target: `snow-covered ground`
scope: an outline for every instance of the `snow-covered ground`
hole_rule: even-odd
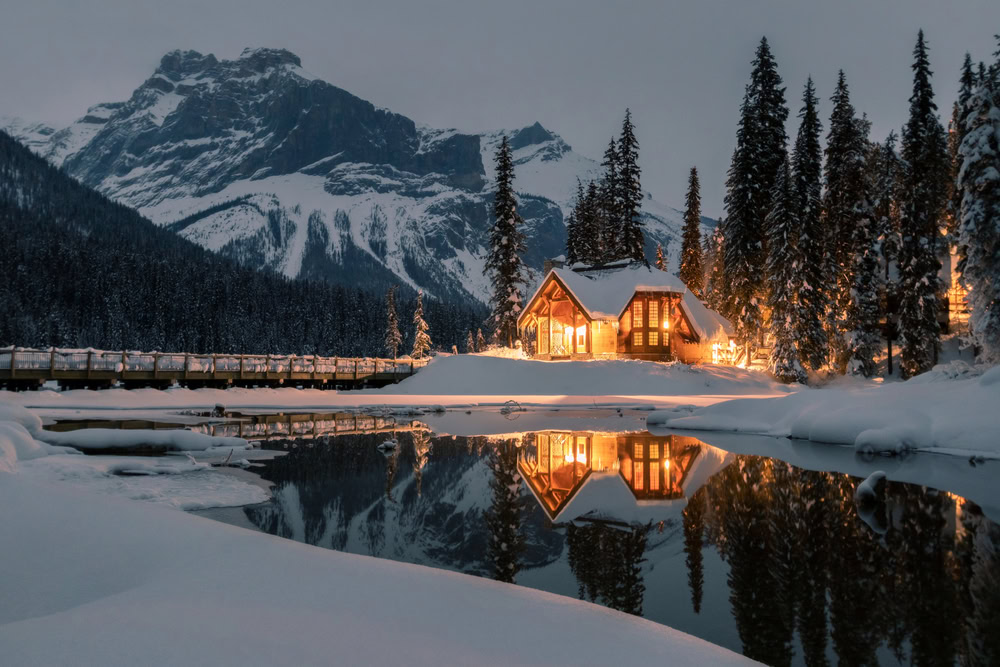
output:
[[[652,412],[647,419],[648,425],[702,431],[730,431],[777,436],[853,446],[860,453],[900,453],[907,450],[955,454],[968,457],[1000,457],[1000,366],[984,371],[961,362],[952,362],[904,382],[879,385],[846,382],[830,387],[803,390],[789,396],[765,399],[737,399],[697,408],[683,408]]]
[[[779,396],[793,390],[772,380],[762,373],[723,366],[693,366],[621,360],[560,362],[508,359],[494,355],[441,355],[416,374],[397,384],[378,389],[342,392],[291,388],[173,389],[38,391],[17,393],[0,391],[0,401],[27,407],[44,416],[67,417],[80,410],[124,409],[145,410],[209,410],[219,403],[232,410],[296,409],[301,411],[390,406],[497,406],[514,399],[523,406],[621,406],[650,405],[661,407],[708,404],[738,396]]]
[[[606,664],[620,660],[626,649],[629,661],[677,665],[740,665],[749,661],[729,651],[658,624],[591,604],[526,588],[418,566],[336,552],[230,526],[161,507],[93,494],[16,474],[0,473],[0,522],[5,534],[0,556],[0,641],[5,665],[162,665],[495,664]]]

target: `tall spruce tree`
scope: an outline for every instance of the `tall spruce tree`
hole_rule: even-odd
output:
[[[959,153],[962,160],[958,182],[962,195],[959,228],[960,244],[964,250],[963,279],[969,288],[968,299],[971,307],[970,331],[980,350],[980,358],[987,363],[1000,363],[1000,86],[994,76],[986,76],[974,91],[967,103],[965,135]],[[999,64],[990,69],[994,72],[1000,70]]]
[[[466,353],[472,353],[476,352],[476,348],[475,339],[471,330],[469,330],[467,336],[465,345]]]
[[[854,280],[855,229],[864,217],[870,214],[865,183],[865,166],[867,154],[867,142],[866,121],[859,120],[851,103],[845,75],[841,69],[838,75],[838,82],[831,100],[833,104],[826,153],[826,187],[824,201],[824,221],[827,234],[827,274],[836,278],[836,286],[831,296],[826,324],[835,367],[842,373],[846,368],[848,354],[847,339],[848,334],[847,313],[850,307]]]
[[[588,184],[582,203],[580,214],[582,220],[580,237],[581,243],[581,260],[591,265],[601,264],[605,262],[605,249],[607,229],[606,220],[600,199],[600,190],[598,184],[592,179]]]
[[[797,344],[798,330],[796,323],[797,313],[795,300],[801,278],[801,260],[798,245],[799,220],[796,215],[796,201],[790,166],[787,159],[779,171],[772,196],[773,206],[767,218],[767,243],[768,305],[771,311],[768,326],[773,342],[769,363],[769,369],[779,381],[805,383],[806,374],[801,362]]]
[[[880,222],[875,214],[872,195],[881,171],[879,146],[868,147],[864,169],[857,176],[858,182],[852,185],[852,189],[857,193],[856,218],[853,230],[851,264],[852,286],[850,291],[846,319],[847,373],[868,378],[874,376],[877,370],[876,358],[881,352],[880,320],[882,313],[880,302],[882,282],[879,261],[879,240]]]
[[[388,354],[395,360],[399,348],[402,343],[402,336],[399,329],[399,324],[396,309],[395,295],[396,287],[392,286],[387,290],[386,297],[386,311],[387,315],[385,339],[385,347]]]
[[[724,254],[723,224],[721,220],[714,229],[712,235],[706,238],[705,255],[706,270],[705,291],[705,297],[710,307],[719,312],[724,311],[726,304]]]
[[[663,250],[662,246],[659,242],[657,245],[655,265],[658,270],[662,271],[666,271],[666,261]]]
[[[420,359],[430,350],[432,343],[428,332],[429,328],[424,318],[423,297],[423,291],[419,290],[417,295],[416,304],[413,317],[414,331],[414,341],[411,356],[416,359]]]
[[[968,117],[968,111],[969,101],[977,85],[976,78],[970,54],[966,53],[961,70],[958,95],[953,105],[952,116],[948,129],[948,146],[951,165],[951,171],[949,184],[951,188],[951,194],[948,211],[949,225],[948,229],[950,234],[956,234],[961,201],[961,190],[957,187],[958,171],[961,165],[961,159],[959,155],[959,149],[966,134],[966,121]]]
[[[828,303],[826,287],[830,278],[825,271],[826,239],[822,216],[822,152],[820,137],[822,129],[817,108],[818,102],[811,76],[807,81],[802,98],[802,107],[798,114],[800,121],[792,156],[792,165],[795,195],[797,199],[795,209],[799,222],[798,248],[801,262],[798,286],[796,322],[800,359],[803,364],[814,371],[820,370],[826,363],[828,355],[828,340],[824,324]]]
[[[723,232],[725,240],[725,278],[728,285],[726,313],[735,325],[737,340],[751,352],[756,348],[763,323],[761,301],[763,294],[766,256],[765,219],[771,208],[771,192],[785,154],[786,137],[784,127],[788,112],[784,100],[784,89],[766,38],[762,38],[753,62],[753,71],[741,107],[737,141],[727,179],[726,222]]]
[[[624,252],[622,238],[622,185],[620,171],[621,159],[618,146],[613,136],[605,151],[601,165],[605,171],[597,185],[591,205],[594,226],[598,234],[594,257],[592,263],[603,264],[616,259]]]
[[[897,139],[895,132],[891,131],[883,144],[874,146],[872,198],[873,212],[880,244],[881,265],[887,301],[894,301],[894,285],[890,282],[891,274],[890,270],[891,264],[897,260],[900,246],[899,207],[899,194],[902,172],[902,164],[895,147]]]
[[[493,209],[494,223],[490,233],[490,248],[485,264],[485,270],[494,285],[491,300],[494,335],[498,341],[512,348],[517,334],[517,319],[522,309],[523,291],[527,285],[527,273],[522,258],[525,248],[525,237],[522,228],[524,222],[517,210],[517,203],[513,189],[514,171],[512,152],[508,139],[505,135],[495,155],[496,173],[496,189]]]
[[[573,210],[568,217],[566,224],[567,237],[566,244],[566,260],[568,264],[573,264],[582,260],[584,252],[583,243],[584,223],[581,219],[583,213],[584,193],[582,183],[578,177],[577,182],[577,192]]]
[[[621,227],[619,257],[641,262],[648,266],[648,261],[645,255],[645,241],[641,216],[642,194],[640,176],[641,172],[638,163],[639,144],[635,134],[635,128],[631,118],[630,110],[626,108],[626,114],[623,122],[621,135],[618,145],[619,160],[618,171],[620,194],[620,209]]]
[[[700,187],[697,169],[692,167],[689,174],[689,179],[684,216],[684,224],[679,277],[684,284],[695,294],[701,296],[704,286],[704,276],[702,250],[700,231],[701,220],[700,207]],[[658,246],[658,266],[660,251]]]
[[[940,263],[937,257],[937,245],[941,219],[947,195],[948,158],[945,134],[937,114],[930,80],[931,74],[925,41],[921,29],[914,52],[914,79],[909,118],[902,135],[902,156],[904,167],[901,196],[901,246],[899,256],[899,331],[901,342],[901,371],[906,378],[928,370],[936,361],[940,332],[938,320],[940,281],[938,275]]]

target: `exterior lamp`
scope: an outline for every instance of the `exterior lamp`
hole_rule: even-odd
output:
[[[665,469],[669,469],[670,465],[670,460],[668,459],[664,459],[663,464]]]

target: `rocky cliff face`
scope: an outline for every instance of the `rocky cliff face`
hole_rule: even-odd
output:
[[[305,72],[298,57],[286,50],[248,49],[235,61],[186,50],[165,54],[157,70],[124,102],[96,105],[71,126],[59,129],[9,119],[4,125],[9,132],[78,179],[198,243],[252,265],[271,267],[291,277],[306,276],[353,284],[397,279],[442,298],[488,298],[489,286],[482,273],[490,216],[493,153],[503,131],[476,135],[424,127],[403,116],[379,108]],[[528,264],[539,270],[543,259],[563,252],[565,224],[577,178],[588,179],[600,170],[595,162],[577,154],[557,135],[537,124],[507,133],[515,150],[516,184],[529,242]],[[660,241],[674,260],[679,251],[681,215],[649,198],[643,203],[650,254]]]

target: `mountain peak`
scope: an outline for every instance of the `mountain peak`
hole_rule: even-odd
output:
[[[262,72],[267,69],[290,64],[301,68],[301,61],[299,57],[293,53],[285,49],[265,48],[245,48],[240,55],[239,60],[244,61],[255,71]]]
[[[157,72],[171,78],[182,78],[188,75],[200,72],[217,64],[217,60],[213,54],[204,55],[194,50],[182,50],[178,49],[169,52],[162,57]]]
[[[526,146],[543,143],[555,139],[554,135],[545,129],[537,120],[533,125],[523,128],[512,135],[509,142],[513,150],[517,150]]]

